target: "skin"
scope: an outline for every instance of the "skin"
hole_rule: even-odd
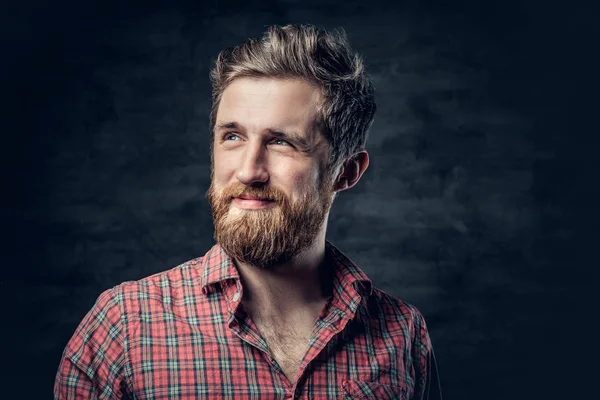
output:
[[[283,216],[296,213],[303,218],[300,226],[311,226],[309,236],[291,246],[295,251],[290,258],[290,251],[275,260],[257,258],[259,254],[248,262],[233,257],[242,279],[244,288],[242,304],[266,339],[289,379],[293,380],[315,320],[329,297],[331,281],[325,258],[325,240],[329,211],[336,193],[351,188],[359,181],[369,164],[368,152],[361,151],[344,161],[332,176],[326,178],[323,169],[329,153],[326,138],[315,128],[320,92],[315,85],[300,79],[248,78],[244,77],[233,81],[224,91],[217,112],[213,144],[213,162],[209,195],[214,217],[219,216],[219,224],[215,223],[215,230],[236,226],[230,235],[250,241],[280,231],[281,225],[290,224]],[[261,198],[273,199],[267,203],[248,202],[233,199],[243,193],[249,193]],[[258,225],[263,231],[252,232],[254,239],[245,239],[245,230],[254,231]],[[292,232],[306,232],[291,224]],[[235,248],[239,242],[233,241],[231,247]],[[267,249],[271,242],[263,240]],[[306,210],[317,210],[307,214]]]

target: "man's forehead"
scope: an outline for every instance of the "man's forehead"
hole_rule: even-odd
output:
[[[236,79],[225,88],[220,99],[219,110],[233,108],[244,108],[249,109],[253,112],[261,112],[261,110],[275,110],[284,118],[291,118],[305,115],[310,117],[317,112],[321,97],[319,87],[302,79],[250,78],[245,77]]]

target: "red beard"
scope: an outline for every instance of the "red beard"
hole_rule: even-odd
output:
[[[288,262],[304,250],[312,245],[320,231],[333,201],[333,192],[329,186],[322,184],[321,190],[313,192],[305,192],[299,201],[292,203],[284,193],[273,187],[249,187],[240,183],[226,187],[219,194],[215,193],[214,180],[211,176],[211,185],[207,193],[213,218],[214,228],[214,238],[229,256],[238,261],[262,268],[270,268],[276,265]],[[276,204],[271,207],[255,210],[247,210],[243,209],[233,210],[232,199],[242,194],[246,194],[260,198],[272,199]]]

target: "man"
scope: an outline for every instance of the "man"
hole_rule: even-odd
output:
[[[343,35],[327,33],[312,26],[272,27],[261,37],[220,53],[211,74],[213,89],[211,164],[211,184],[207,194],[213,215],[216,245],[202,257],[136,282],[127,282],[103,293],[67,345],[55,382],[55,398],[218,399],[365,399],[441,399],[434,356],[425,321],[417,309],[374,288],[367,276],[325,237],[329,211],[337,193],[355,186],[368,166],[369,158],[364,146],[375,111],[373,88],[359,58],[353,53]]]

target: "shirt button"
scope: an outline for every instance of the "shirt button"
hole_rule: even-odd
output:
[[[240,297],[240,293],[238,292],[237,292],[233,295],[232,300],[233,302],[237,302],[238,301]]]

